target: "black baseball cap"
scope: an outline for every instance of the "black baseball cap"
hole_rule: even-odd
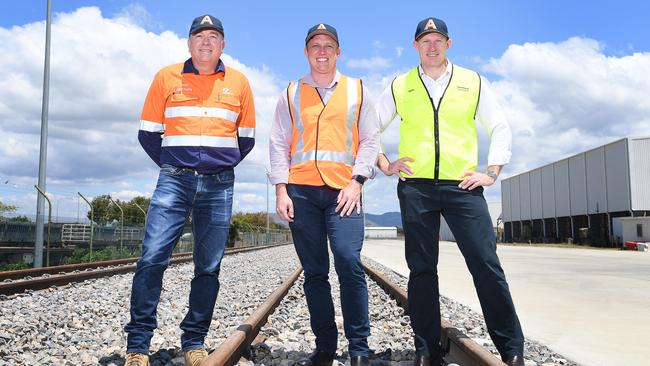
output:
[[[210,15],[206,14],[195,18],[192,23],[189,31],[189,35],[192,35],[199,31],[207,29],[213,29],[220,32],[223,36],[224,32],[222,24],[220,20]]]
[[[307,44],[311,38],[322,33],[331,37],[335,40],[338,45],[339,43],[338,37],[336,29],[332,26],[324,23],[319,23],[309,29],[307,35],[305,39],[305,44]]]
[[[424,19],[418,23],[415,34],[415,39],[416,41],[420,38],[426,34],[434,32],[441,34],[449,39],[447,26],[443,20],[431,17],[428,18]]]

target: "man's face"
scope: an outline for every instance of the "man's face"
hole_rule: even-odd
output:
[[[340,49],[336,41],[331,36],[320,34],[311,38],[307,44],[305,50],[305,54],[308,59],[311,71],[314,72],[324,74],[334,73],[336,69],[336,63],[337,59],[340,54]]]
[[[225,47],[225,41],[222,34],[215,30],[207,29],[198,32],[190,36],[188,40],[188,48],[193,61],[204,63],[217,63]]]
[[[444,64],[446,57],[446,52],[451,45],[451,40],[439,33],[433,32],[423,36],[418,40],[413,42],[414,47],[417,49],[420,57],[420,61],[423,66],[435,67],[439,67]]]

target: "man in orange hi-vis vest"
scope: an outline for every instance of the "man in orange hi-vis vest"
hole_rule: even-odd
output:
[[[182,330],[181,343],[186,365],[199,365],[207,356],[204,346],[204,340],[210,325],[219,287],[218,274],[228,235],[231,215],[234,178],[234,168],[254,147],[255,115],[252,93],[247,78],[238,71],[224,65],[220,58],[225,46],[223,25],[220,20],[209,14],[195,18],[189,30],[188,46],[191,57],[183,63],[167,66],[157,73],[149,89],[141,116],[139,140],[145,151],[160,168],[159,179],[148,210],[142,256],[133,279],[131,296],[130,321],[124,328],[128,334],[126,366],[147,365],[150,341],[156,326],[156,310],[161,292],[163,273],[167,266],[175,244],[182,233],[188,215],[192,212],[194,243],[194,277],[191,282],[188,313],[179,326]]]
[[[373,167],[378,153],[378,125],[374,108],[361,81],[341,74],[337,71],[336,63],[341,51],[336,30],[330,25],[320,23],[308,30],[305,52],[311,71],[299,80],[290,83],[279,99],[274,118],[270,140],[271,181],[276,187],[276,207],[279,217],[289,222],[296,250],[305,273],[304,289],[311,320],[311,327],[316,337],[316,350],[307,358],[299,361],[298,365],[331,365],[337,349],[337,329],[328,275],[329,271],[328,238],[340,284],[341,305],[351,365],[367,365],[369,352],[367,340],[369,331],[367,287],[360,257],[364,234],[363,220],[360,194],[363,183],[374,175]]]

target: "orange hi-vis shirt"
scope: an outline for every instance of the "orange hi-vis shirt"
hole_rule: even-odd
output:
[[[336,189],[343,189],[352,179],[352,170],[359,145],[359,135],[358,124],[362,100],[362,85],[359,79],[341,76],[339,84],[325,106],[317,90],[302,80],[290,84],[287,89],[287,97],[293,125],[288,183],[318,186],[326,185]]]
[[[152,160],[159,165],[165,164],[194,169],[201,173],[210,174],[234,167],[253,149],[255,141],[255,112],[252,92],[246,77],[237,70],[225,66],[220,59],[214,74],[199,74],[190,59],[182,63],[167,66],[157,73],[150,87],[142,110],[139,135],[139,141]]]

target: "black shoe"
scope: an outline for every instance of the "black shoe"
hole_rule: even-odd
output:
[[[350,366],[368,366],[371,364],[369,358],[365,356],[354,356],[350,358]]]
[[[521,355],[516,355],[514,356],[513,356],[504,361],[508,366],[525,366],[524,357]]]
[[[298,366],[332,366],[335,354],[316,350],[307,358],[299,360],[296,364]]]

